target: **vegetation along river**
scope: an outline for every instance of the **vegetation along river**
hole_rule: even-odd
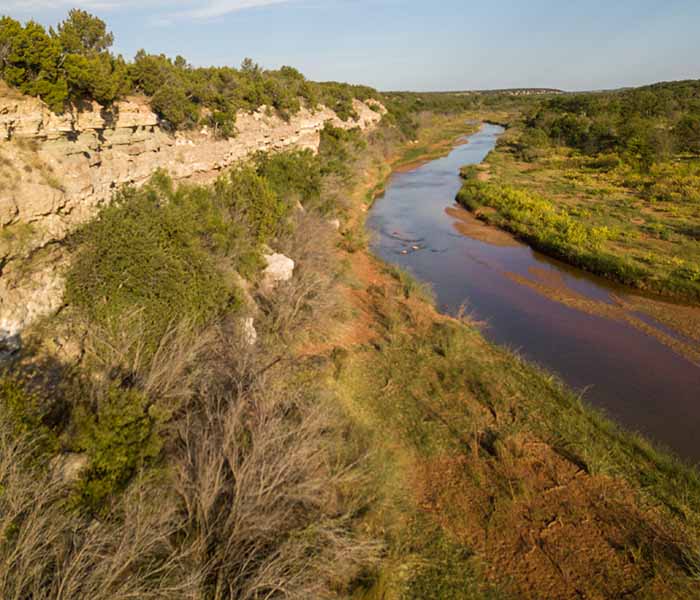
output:
[[[700,461],[700,341],[690,325],[698,319],[699,309],[674,305],[647,298],[539,254],[507,234],[485,225],[454,203],[461,184],[459,170],[463,165],[480,163],[493,148],[503,128],[488,124],[445,157],[428,163],[411,171],[394,173],[385,193],[374,204],[367,223],[374,235],[373,250],[386,261],[401,266],[432,286],[439,309],[455,315],[463,305],[473,318],[484,323],[483,333],[492,341],[518,350],[522,355],[556,373],[587,400],[630,429],[643,433],[693,463]]]

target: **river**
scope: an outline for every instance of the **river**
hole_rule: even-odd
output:
[[[513,348],[527,358],[558,374],[568,385],[581,392],[588,403],[600,408],[630,430],[639,431],[694,464],[700,461],[700,367],[692,352],[700,352],[700,342],[657,321],[651,314],[664,314],[664,304],[656,306],[658,312],[649,314],[637,309],[640,304],[645,306],[653,301],[542,255],[504,233],[483,224],[455,204],[455,197],[462,184],[458,172],[462,165],[480,163],[493,148],[503,128],[487,125],[448,155],[406,172],[394,173],[384,194],[375,202],[368,217],[374,252],[386,261],[401,266],[432,286],[439,309],[454,315],[463,307],[477,321],[483,322],[482,331],[489,340]]]

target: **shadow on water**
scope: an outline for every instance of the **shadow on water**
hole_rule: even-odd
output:
[[[385,260],[405,268],[433,286],[439,309],[454,315],[464,304],[476,319],[487,322],[484,333],[491,341],[517,349],[526,357],[559,374],[574,389],[585,390],[584,397],[628,427],[641,432],[671,448],[691,462],[700,461],[700,445],[696,440],[700,422],[700,368],[656,337],[622,319],[610,318],[542,294],[535,283],[563,290],[583,304],[614,308],[617,296],[631,296],[628,290],[543,256],[499,231],[485,227],[455,205],[454,199],[461,186],[459,167],[481,162],[493,148],[503,128],[487,124],[464,145],[458,146],[447,156],[393,176],[383,196],[372,206],[367,225],[375,233],[374,251]],[[650,327],[677,337],[648,316],[639,318]]]

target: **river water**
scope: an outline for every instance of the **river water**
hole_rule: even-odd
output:
[[[700,461],[700,366],[671,347],[667,340],[678,340],[700,351],[700,345],[639,311],[622,310],[619,303],[636,298],[630,291],[541,255],[504,233],[482,224],[456,205],[454,199],[461,186],[459,170],[462,165],[480,163],[492,149],[503,128],[488,124],[445,157],[428,163],[411,171],[394,173],[384,195],[376,200],[368,218],[375,253],[386,261],[403,267],[433,287],[439,309],[454,315],[463,306],[474,319],[484,322],[483,333],[490,341],[506,345],[557,374],[591,404],[602,409],[627,428],[643,433],[694,464]]]

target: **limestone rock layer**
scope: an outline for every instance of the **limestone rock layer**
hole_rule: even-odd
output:
[[[236,137],[221,139],[205,128],[199,131],[170,133],[161,124],[144,99],[130,98],[108,109],[92,102],[61,115],[53,114],[42,101],[0,88],[0,338],[14,336],[39,317],[60,308],[63,291],[62,274],[67,260],[60,243],[78,226],[94,217],[101,206],[110,200],[116,189],[126,184],[140,186],[158,169],[164,169],[176,180],[206,182],[214,179],[223,170],[256,151],[277,151],[289,148],[318,150],[321,131],[327,122],[339,127],[367,129],[376,126],[385,111],[383,107],[355,101],[354,107],[359,119],[343,121],[329,108],[303,109],[286,121],[263,108],[253,113],[239,111],[236,121]]]

